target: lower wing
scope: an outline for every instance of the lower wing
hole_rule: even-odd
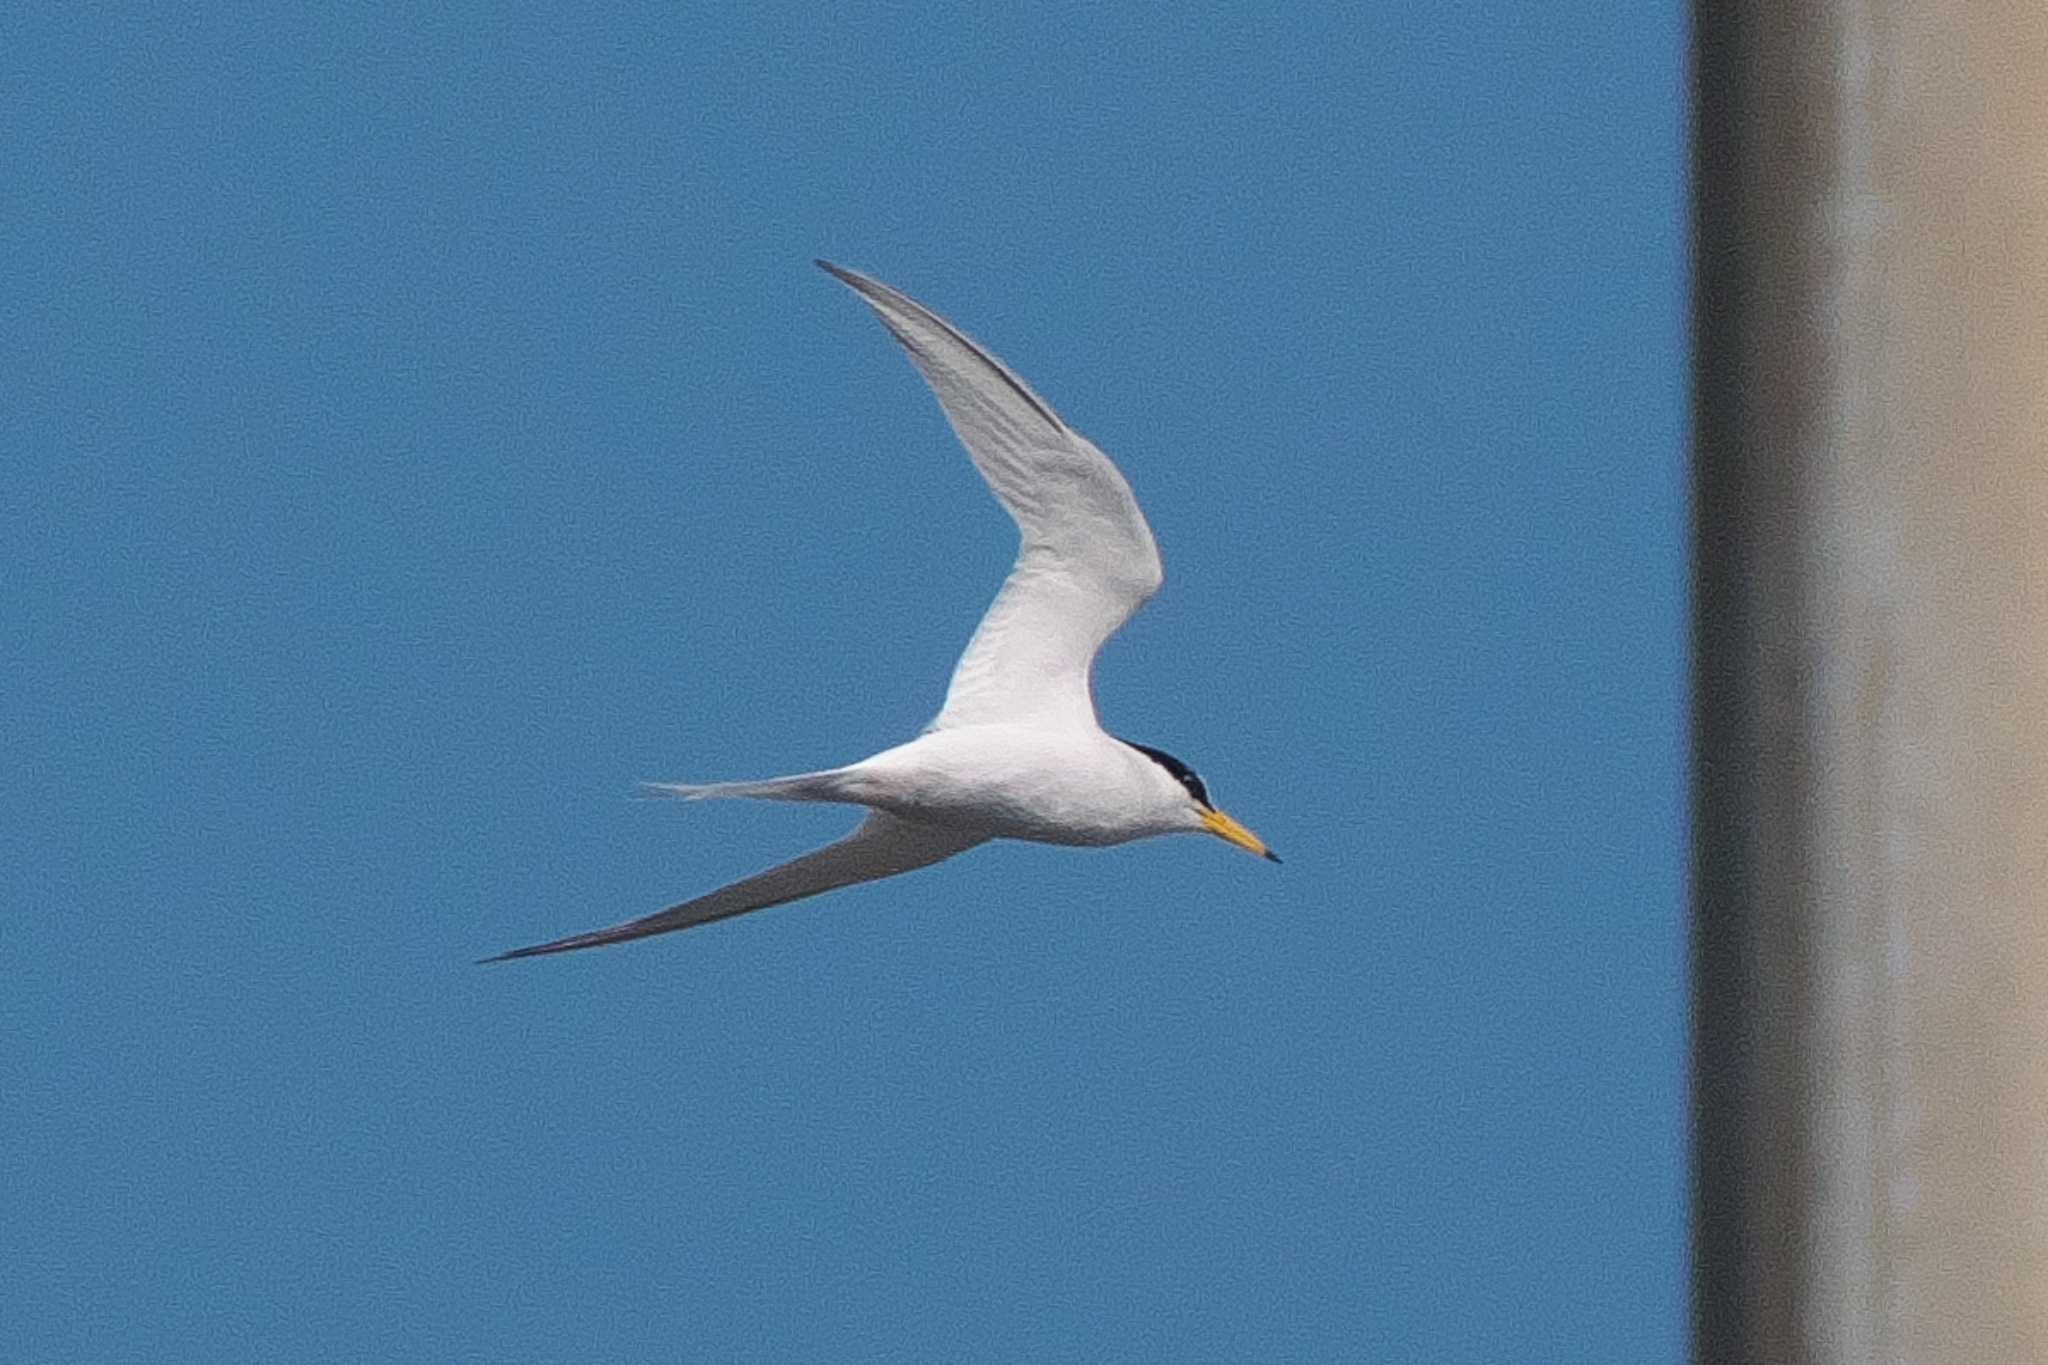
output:
[[[847,836],[788,862],[733,883],[711,893],[646,916],[604,928],[502,953],[482,961],[495,962],[602,946],[679,930],[806,897],[847,885],[884,878],[935,863],[984,841],[985,837],[917,823],[875,809]]]

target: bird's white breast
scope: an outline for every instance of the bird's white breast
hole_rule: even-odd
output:
[[[1074,845],[1106,845],[1163,832],[1150,787],[1142,781],[1141,757],[1102,731],[991,724],[935,731],[842,770],[845,790],[854,800],[918,820],[978,830],[988,835]]]

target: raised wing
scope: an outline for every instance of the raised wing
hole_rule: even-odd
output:
[[[819,265],[861,295],[906,350],[936,395],[950,423],[993,491],[1020,527],[1020,554],[1003,586],[957,664],[942,708],[930,729],[1033,719],[1091,726],[1096,723],[1088,678],[1097,649],[1160,587],[1162,568],[1153,535],[1126,481],[1106,455],[1072,429],[1002,362],[943,319],[907,296],[868,277],[820,260]]]
[[[920,824],[875,809],[848,836],[794,859],[695,899],[643,917],[612,926],[502,953],[482,961],[495,962],[602,946],[688,928],[813,895],[847,885],[883,878],[927,866],[983,842],[984,838]]]

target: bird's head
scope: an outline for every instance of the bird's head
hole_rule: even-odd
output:
[[[1125,745],[1148,759],[1155,799],[1169,830],[1210,833],[1238,847],[1277,863],[1281,860],[1255,834],[1211,803],[1205,784],[1190,766],[1162,750],[1124,740]]]

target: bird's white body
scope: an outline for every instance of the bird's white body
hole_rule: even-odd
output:
[[[870,814],[851,834],[823,848],[653,915],[500,955],[509,958],[574,950],[676,930],[927,865],[996,837],[1095,847],[1168,833],[1207,832],[1271,859],[1263,842],[1211,805],[1199,777],[1170,755],[1114,738],[1098,724],[1089,682],[1097,649],[1160,587],[1163,569],[1151,531],[1123,475],[1101,451],[1067,425],[1003,363],[930,310],[876,280],[819,262],[864,299],[911,356],[986,481],[1020,528],[1019,558],[955,668],[941,711],[920,737],[844,767],[762,781],[650,785],[651,792],[687,799],[730,797],[836,802],[864,806]]]
[[[1094,725],[1065,727],[994,724],[932,731],[834,773],[841,799],[888,811],[903,818],[974,832],[985,838],[1010,838],[1077,846],[1107,846],[1153,835],[1201,830],[1202,825],[1188,815],[1186,793],[1173,780],[1154,781],[1155,763]]]

